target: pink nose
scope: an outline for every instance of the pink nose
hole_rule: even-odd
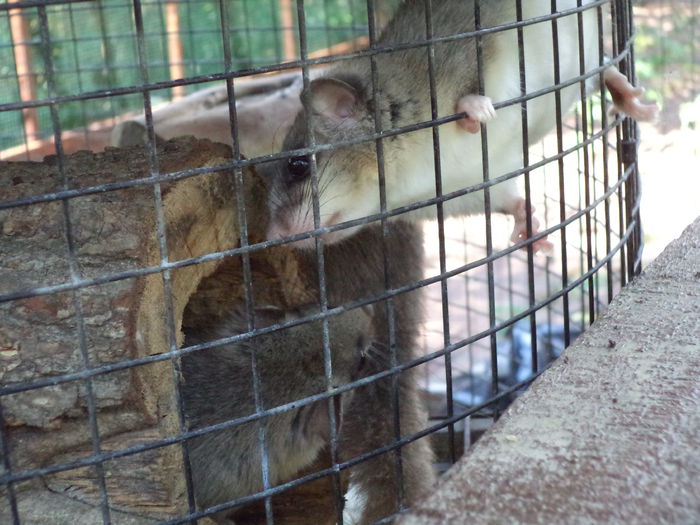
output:
[[[293,234],[287,226],[278,222],[273,222],[268,226],[267,237],[270,240],[272,240],[285,237]]]
[[[288,215],[277,216],[271,222],[268,228],[267,237],[270,240],[278,239],[313,230],[314,228],[313,220],[290,219]],[[328,243],[336,242],[341,239],[349,235],[354,228],[347,230],[342,230],[335,232],[325,234],[321,237]],[[315,244],[314,236],[289,244],[297,248],[313,248]],[[340,214],[335,212],[329,220],[323,221],[322,226],[330,226],[339,222]]]
[[[291,236],[300,233],[306,232],[314,229],[313,222],[309,223],[299,220],[290,220],[288,216],[278,216],[273,219],[268,227],[267,236],[269,240],[279,239]],[[314,246],[314,238],[309,238],[291,243],[292,246],[300,248],[309,248]]]

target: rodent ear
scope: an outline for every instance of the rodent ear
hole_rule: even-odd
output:
[[[359,95],[356,90],[350,85],[343,81],[332,78],[321,78],[313,81],[309,84],[310,95],[309,99],[313,112],[326,118],[336,121],[344,121],[348,119],[357,120]]]

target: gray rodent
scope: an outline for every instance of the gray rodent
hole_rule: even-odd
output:
[[[321,321],[315,321],[241,341],[192,353],[182,358],[182,368],[184,379],[183,400],[189,428],[195,429],[254,414],[255,410],[251,356],[255,353],[260,382],[260,397],[263,410],[325,392],[327,388],[325,372]],[[208,507],[263,490],[261,455],[258,436],[259,423],[254,421],[208,433],[190,440],[190,460],[197,503],[201,507]],[[269,462],[270,481],[273,485],[290,479],[303,468],[311,464],[328,442],[330,431],[327,400],[322,400],[263,418]],[[361,307],[331,317],[328,322],[334,387],[346,384],[358,376],[366,349],[369,345],[370,317]],[[222,315],[212,318],[210,323],[200,323],[186,330],[185,345],[192,345],[247,332],[245,308],[241,300]],[[313,312],[313,307],[299,311],[286,311],[275,308],[256,309],[256,323],[261,327]],[[336,401],[337,419],[342,420],[342,410],[353,396],[351,391],[339,395],[340,403]]]
[[[256,345],[265,409],[325,390],[320,322],[316,322],[261,336],[246,343],[237,343],[193,353],[182,358],[185,409],[190,428],[197,428],[253,413],[249,347]],[[388,289],[408,285],[422,279],[423,257],[422,230],[415,224],[396,221],[389,224],[386,240],[378,226],[368,227],[350,239],[325,247],[327,303],[332,307],[377,298]],[[421,290],[414,290],[392,297],[394,335],[390,336],[387,300],[376,301],[329,319],[329,330],[334,378],[340,384],[388,369],[394,352],[397,364],[416,358],[422,314]],[[392,443],[397,435],[410,436],[425,428],[427,418],[419,395],[417,369],[411,368],[397,375],[398,409],[393,404],[393,377],[384,377],[341,396],[341,425],[339,435],[339,455],[342,462]],[[198,506],[205,507],[262,490],[257,424],[251,423],[212,433],[190,440],[190,457]],[[428,490],[435,478],[429,444],[424,438],[401,448],[402,476],[397,478],[396,454],[390,451],[349,468],[349,482],[363,498],[358,524],[368,524],[399,511],[400,504],[409,505]],[[325,401],[265,418],[270,459],[271,482],[293,479],[300,469],[310,463],[327,440],[329,428]],[[192,317],[184,328],[187,346],[246,331],[245,315],[239,301],[231,303],[216,287],[213,293],[201,295],[198,305],[190,305]],[[300,281],[318,290],[317,260],[312,251],[297,250]],[[256,310],[256,322],[264,326],[289,316],[307,314],[267,308]],[[217,286],[224,292],[230,284],[222,280]],[[399,482],[405,499],[398,502]],[[395,409],[398,413],[400,429],[395,428]]]
[[[476,37],[453,39],[434,44],[434,73],[438,118],[465,111],[467,117],[439,127],[442,194],[483,182],[481,124],[488,121],[488,164],[490,180],[522,167],[521,104],[512,104],[494,111],[492,101],[501,102],[521,96],[517,30],[512,28],[482,35],[484,96],[480,95]],[[303,97],[307,109],[299,113],[284,142],[284,151],[306,146],[307,116],[316,144],[330,144],[369,136],[375,134],[375,111],[379,117],[378,129],[382,131],[431,120],[428,46],[416,46],[376,55],[377,86],[373,87],[371,62],[367,56],[342,61],[311,82]],[[376,143],[371,140],[316,153],[321,226],[328,226],[381,212]],[[435,196],[433,130],[427,129],[390,136],[383,140],[386,205],[389,210]],[[302,156],[271,163],[265,168],[271,186],[269,238],[282,237],[314,229],[309,157]],[[556,85],[551,19],[523,26],[526,93],[530,93]],[[378,40],[378,47],[426,40],[425,1],[404,0]],[[475,0],[432,0],[433,36],[442,37],[475,30]],[[640,89],[634,87],[612,66],[604,72],[604,81],[613,98],[615,110],[641,120],[654,118],[657,107],[639,102]],[[580,75],[578,14],[572,13],[557,19],[560,82],[565,82]],[[527,207],[512,177],[490,187],[491,210],[515,216],[514,241],[527,238]],[[551,93],[527,100],[527,122],[530,145],[556,126],[555,95]],[[480,0],[480,28],[489,28],[517,21],[516,0]],[[582,11],[584,69],[589,72],[599,66],[597,8]],[[484,195],[480,190],[444,202],[445,215],[484,213]],[[522,20],[552,14],[552,0],[522,0]],[[578,81],[560,90],[561,112],[568,111],[579,95]],[[361,225],[323,234],[325,242],[335,242],[354,233]],[[434,206],[419,208],[402,217],[413,219],[434,218]],[[558,11],[577,8],[578,0],[557,0]],[[540,238],[533,248],[551,249],[551,243]],[[535,234],[538,226],[534,216],[532,223]],[[312,245],[312,240],[298,243]],[[594,0],[583,0],[584,6]]]

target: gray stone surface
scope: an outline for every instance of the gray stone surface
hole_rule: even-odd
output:
[[[18,500],[18,510],[22,525],[74,525],[103,524],[102,510],[98,507],[77,501],[65,495],[40,489],[22,493]],[[160,521],[110,509],[110,518],[113,525],[154,525]],[[0,509],[0,523],[7,524],[12,523],[12,515],[4,501]]]
[[[623,290],[610,307],[572,347],[517,400],[493,428],[443,477],[434,492],[399,521],[403,525],[419,525],[477,523],[650,523],[700,524],[700,217],[650,265],[641,276]]]

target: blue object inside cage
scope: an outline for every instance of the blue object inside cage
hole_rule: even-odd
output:
[[[565,326],[545,323],[536,325],[537,349],[537,368],[533,367],[532,336],[529,319],[522,319],[512,325],[511,329],[497,342],[498,378],[498,390],[501,391],[528,379],[534,373],[547,367],[562,354],[565,347]],[[454,378],[452,383],[453,389],[453,401],[467,408],[482,404],[494,394],[494,388],[489,374],[466,373]],[[519,395],[526,390],[526,386],[503,399],[498,404],[498,409],[503,410]],[[580,327],[570,326],[569,331],[570,344],[583,332]]]

